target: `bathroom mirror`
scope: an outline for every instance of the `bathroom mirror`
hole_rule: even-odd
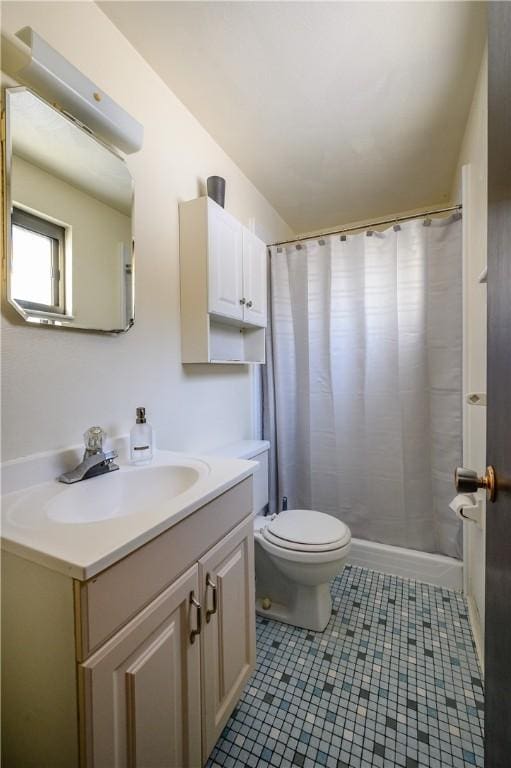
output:
[[[26,88],[9,88],[5,92],[6,117],[5,166],[6,170],[7,300],[27,322],[114,333],[127,331],[134,322],[134,276],[132,231],[133,182],[124,160],[74,120],[48,104]]]

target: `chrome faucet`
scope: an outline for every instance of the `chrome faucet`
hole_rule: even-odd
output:
[[[118,470],[119,466],[113,462],[118,455],[115,450],[109,451],[103,451],[103,441],[106,435],[101,427],[95,426],[87,430],[84,435],[85,445],[85,449],[83,458],[79,465],[74,469],[59,476],[58,481],[65,483],[70,484],[110,472]]]

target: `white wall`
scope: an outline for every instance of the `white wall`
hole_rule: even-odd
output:
[[[460,153],[456,177],[454,181],[453,198],[459,200],[462,192],[464,209],[464,375],[464,435],[463,458],[464,465],[483,474],[486,464],[486,407],[467,404],[466,397],[467,393],[486,392],[486,285],[479,283],[478,277],[486,265],[487,229],[487,55],[485,51],[482,61]],[[484,526],[480,528],[473,523],[464,523],[464,548],[465,590],[468,598],[472,625],[481,663],[484,659],[485,531]]]
[[[178,202],[198,196],[205,178],[216,173],[227,179],[226,207],[246,225],[254,217],[256,233],[268,242],[288,238],[292,234],[287,225],[100,10],[92,2],[8,2],[2,4],[2,35],[9,39],[22,27],[28,24],[145,126],[144,149],[127,160],[135,180],[136,300],[136,325],[125,335],[116,337],[32,327],[21,324],[3,303],[2,334],[3,460],[78,443],[86,427],[99,422],[112,436],[125,433],[132,425],[136,405],[145,405],[161,447],[197,451],[251,436],[250,372],[246,366],[181,366],[180,355],[178,243]],[[12,47],[2,40],[3,70],[12,76]]]

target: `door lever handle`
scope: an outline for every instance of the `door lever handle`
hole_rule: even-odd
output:
[[[487,492],[487,499],[492,502],[496,499],[497,487],[495,471],[493,466],[489,465],[484,476],[480,477],[475,471],[459,467],[455,469],[454,479],[456,490],[460,493],[474,493],[480,488],[485,488]]]

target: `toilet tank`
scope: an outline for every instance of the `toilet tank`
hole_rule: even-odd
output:
[[[255,515],[260,512],[267,506],[269,497],[268,470],[268,453],[270,446],[269,441],[257,440],[246,440],[225,446],[209,452],[210,454],[218,457],[235,458],[250,460],[258,463],[258,467],[254,473],[253,478],[253,510]]]

